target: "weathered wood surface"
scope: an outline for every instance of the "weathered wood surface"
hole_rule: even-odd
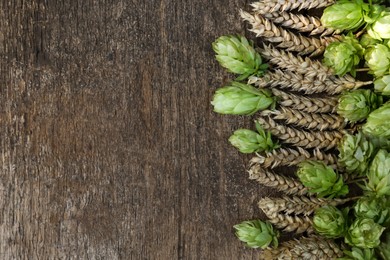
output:
[[[153,1],[129,0],[0,0],[0,140],[1,144],[0,165],[0,259],[257,259],[257,252],[246,248],[235,239],[232,226],[240,221],[256,217],[260,214],[255,205],[261,190],[256,184],[249,181],[244,170],[247,160],[230,147],[226,140],[233,130],[251,123],[249,118],[220,116],[212,112],[210,101],[215,88],[229,81],[228,75],[214,61],[210,43],[219,35],[230,33],[244,33],[245,26],[238,17],[238,9],[248,6],[247,1],[239,0],[224,1],[214,0]]]

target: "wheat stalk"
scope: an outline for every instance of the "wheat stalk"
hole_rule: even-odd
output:
[[[252,158],[250,162],[252,166],[256,165],[260,165],[265,168],[270,168],[272,169],[279,166],[295,166],[303,161],[308,160],[316,160],[321,161],[335,169],[339,169],[342,170],[342,167],[337,164],[337,156],[333,154],[329,154],[325,153],[319,149],[316,149],[311,153],[300,147],[297,147],[297,149],[287,148],[279,148],[272,151],[268,153],[263,156],[258,154],[257,156]]]
[[[289,51],[293,51],[297,52],[301,55],[305,55],[309,54],[313,56],[319,55],[323,53],[327,45],[332,42],[341,40],[339,36],[324,37],[322,38],[307,37],[299,34],[298,35],[277,26],[273,23],[260,15],[251,15],[251,14],[241,10],[240,14],[243,19],[248,22],[252,25],[252,29],[249,30],[256,33],[257,37],[263,37],[270,42],[279,43],[277,46],[280,48],[285,48]]]
[[[335,113],[337,109],[338,101],[338,96],[329,96],[318,98],[320,97],[306,97],[301,95],[297,95],[290,93],[285,92],[275,88],[272,88],[271,90],[274,96],[278,97],[278,103],[283,106],[292,108],[303,112],[312,113]]]
[[[264,211],[265,214],[269,220],[269,222],[273,224],[276,227],[286,232],[295,232],[299,234],[300,233],[306,232],[310,234],[310,233],[314,232],[314,228],[312,226],[312,220],[310,217],[306,216],[298,216],[294,215],[292,216],[283,214],[275,213],[270,214],[270,212]]]
[[[330,205],[335,206],[342,205],[352,200],[350,199],[329,199],[312,197],[298,196],[294,196],[290,197],[286,196],[281,197],[283,198],[270,198],[266,197],[261,199],[258,204],[259,207],[262,211],[267,212],[272,215],[277,213],[282,212],[289,215],[293,214],[297,215],[302,214],[305,216],[311,215],[316,209],[326,205]]]
[[[300,181],[292,178],[277,174],[269,170],[262,168],[259,164],[255,164],[250,167],[249,171],[249,177],[251,180],[255,180],[261,184],[267,187],[271,187],[276,189],[279,191],[283,192],[288,195],[303,195],[307,194],[307,190]]]
[[[313,113],[309,113],[286,107],[280,106],[278,110],[266,110],[261,112],[261,116],[267,116],[272,115],[274,119],[279,120],[285,120],[287,124],[292,124],[309,129],[326,130],[337,130],[342,129],[346,126],[346,122],[343,117],[335,114]]]
[[[319,93],[338,94],[346,90],[356,89],[366,85],[372,84],[372,81],[363,82],[356,80],[352,77],[337,78],[333,77],[328,78],[322,81],[307,77],[304,75],[291,72],[287,71],[276,70],[273,72],[268,72],[262,77],[251,76],[248,81],[248,84],[253,84],[258,87],[262,88],[267,87],[276,87],[284,89],[289,89],[295,91],[299,91],[303,92],[307,94]]]
[[[264,250],[260,256],[260,260],[272,260],[276,259],[285,260],[327,260],[336,259],[343,256],[343,252],[341,248],[332,240],[325,239],[319,236],[313,236],[309,237],[301,237],[299,240],[297,239],[287,241],[280,244],[278,248],[268,248]]]
[[[324,65],[318,60],[313,60],[308,57],[295,56],[291,52],[287,52],[283,50],[274,47],[270,45],[263,44],[263,48],[257,49],[263,57],[268,60],[268,62],[282,69],[285,69],[291,72],[294,72],[305,75],[305,77],[315,78],[320,80],[324,80],[334,74],[332,69]]]
[[[296,9],[300,10],[307,9],[316,9],[328,6],[334,4],[336,0],[264,0],[262,1],[258,1],[251,4],[253,11],[263,14],[275,12],[279,12],[292,10]]]
[[[316,35],[321,34],[321,36],[324,36],[341,33],[342,31],[324,27],[322,24],[320,19],[316,17],[308,15],[298,14],[282,11],[283,12],[276,11],[271,13],[261,13],[264,17],[272,21],[273,23],[278,24],[286,28],[298,30],[300,32],[308,32],[312,35]]]
[[[335,148],[343,137],[342,133],[338,131],[308,131],[302,130],[276,123],[272,118],[266,117],[261,117],[256,120],[264,129],[270,131],[271,134],[281,140],[285,143],[300,147],[307,149],[311,149],[314,148],[328,150]]]

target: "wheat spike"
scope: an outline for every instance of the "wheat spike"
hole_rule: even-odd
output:
[[[312,35],[319,35],[324,36],[341,33],[342,31],[324,27],[322,24],[320,19],[316,17],[308,15],[298,14],[283,11],[281,12],[276,11],[271,13],[262,13],[263,16],[271,21],[276,24],[279,24],[284,27],[297,30],[301,32],[308,32]]]
[[[263,14],[268,13],[286,11],[297,9],[300,10],[307,9],[316,9],[328,6],[334,4],[336,0],[265,0],[261,1],[257,1],[251,4],[253,11]]]
[[[252,166],[255,165],[261,165],[261,167],[268,168],[272,169],[279,166],[295,166],[303,161],[308,160],[316,160],[324,162],[327,165],[333,167],[331,168],[342,170],[342,167],[337,164],[338,160],[336,155],[330,154],[325,153],[319,149],[314,149],[313,153],[309,153],[309,152],[298,146],[297,149],[287,148],[279,148],[272,151],[264,155],[258,155],[252,158],[250,162]]]
[[[298,241],[298,239],[291,240],[281,243],[278,248],[274,249],[268,248],[263,251],[260,256],[260,260],[276,260],[274,259],[283,260],[329,260],[336,259],[343,256],[343,252],[341,248],[332,240],[325,239],[319,236],[311,236],[309,237],[301,237]]]
[[[354,79],[350,81],[349,76],[344,79],[332,77],[326,79],[322,81],[307,77],[304,75],[291,72],[287,71],[276,70],[273,72],[268,72],[262,77],[251,76],[248,81],[248,84],[253,84],[258,87],[262,88],[267,87],[277,87],[283,89],[289,89],[295,91],[299,91],[303,92],[307,94],[319,93],[338,94],[346,90],[356,89],[363,86],[367,85],[372,84],[372,81],[362,82]]]
[[[265,186],[274,188],[288,195],[303,195],[307,194],[307,190],[300,181],[292,178],[277,174],[269,170],[262,168],[259,164],[255,164],[250,167],[249,171],[249,178],[256,181]]]
[[[278,110],[266,110],[261,112],[261,115],[266,116],[272,115],[274,119],[279,120],[285,120],[287,124],[292,124],[309,129],[326,130],[335,130],[344,129],[346,122],[344,118],[336,114],[309,113],[286,107],[280,106]]]
[[[339,36],[324,37],[322,38],[307,37],[299,34],[298,35],[277,26],[273,23],[267,19],[258,14],[252,15],[251,14],[241,10],[241,17],[252,25],[252,29],[249,30],[256,33],[257,37],[263,37],[270,42],[279,43],[277,46],[280,48],[285,48],[289,51],[294,51],[299,53],[299,55],[305,55],[309,54],[312,56],[316,56],[322,54],[329,43],[340,40]]]
[[[303,214],[304,216],[308,216],[312,214],[316,209],[326,205],[338,206],[347,203],[352,199],[329,199],[312,197],[298,196],[294,196],[290,197],[286,196],[281,197],[283,198],[270,198],[266,197],[261,199],[258,204],[259,207],[262,211],[267,212],[272,215],[277,213],[282,212],[289,215],[293,214],[298,215]]]
[[[271,90],[274,96],[278,97],[278,103],[283,106],[292,108],[303,112],[312,113],[336,113],[338,102],[338,96],[329,96],[318,98],[320,97],[306,97],[301,95],[297,95],[290,93],[285,92],[275,88],[272,88]]]
[[[312,233],[314,230],[312,226],[312,220],[310,217],[306,216],[298,216],[294,215],[292,216],[283,214],[275,213],[270,214],[270,212],[264,211],[265,214],[269,220],[269,222],[273,224],[276,227],[286,232],[290,232],[303,233],[303,232]]]
[[[268,117],[261,117],[256,120],[264,129],[270,131],[272,135],[276,137],[284,142],[295,146],[300,147],[307,149],[315,148],[320,149],[329,150],[333,148],[337,147],[340,141],[343,137],[342,133],[338,131],[309,131],[301,130],[291,127],[276,123],[272,118]]]
[[[307,77],[322,80],[324,80],[334,74],[332,69],[324,65],[318,60],[313,60],[308,57],[295,56],[291,52],[287,52],[281,49],[278,49],[270,45],[263,44],[263,48],[258,49],[259,53],[270,63],[282,69],[285,69],[292,72],[303,74]]]

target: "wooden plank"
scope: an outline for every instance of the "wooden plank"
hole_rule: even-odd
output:
[[[260,189],[248,180],[244,171],[246,160],[227,144],[226,140],[233,130],[251,123],[249,118],[220,116],[213,113],[210,101],[215,88],[229,81],[228,75],[214,61],[210,43],[221,34],[244,32],[244,25],[238,17],[238,9],[247,6],[244,0],[224,1],[182,1],[66,0],[58,1],[36,0],[1,0],[0,5],[0,130],[1,151],[0,192],[0,255],[2,259],[256,259],[256,251],[246,249],[234,236],[232,226],[245,219],[259,216],[255,205]]]

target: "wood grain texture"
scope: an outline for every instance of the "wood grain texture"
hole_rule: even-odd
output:
[[[210,103],[214,90],[229,81],[229,76],[214,61],[210,44],[220,35],[231,33],[244,33],[244,23],[239,19],[238,10],[246,7],[248,3],[242,0],[223,1],[213,0],[184,1],[96,0],[12,0],[0,0],[0,165],[0,259],[257,259],[258,251],[247,249],[235,238],[232,225],[260,215],[255,205],[261,194],[267,192],[248,180],[244,170],[248,159],[239,154],[225,141],[234,129],[251,125],[251,118],[222,116],[213,113]]]

